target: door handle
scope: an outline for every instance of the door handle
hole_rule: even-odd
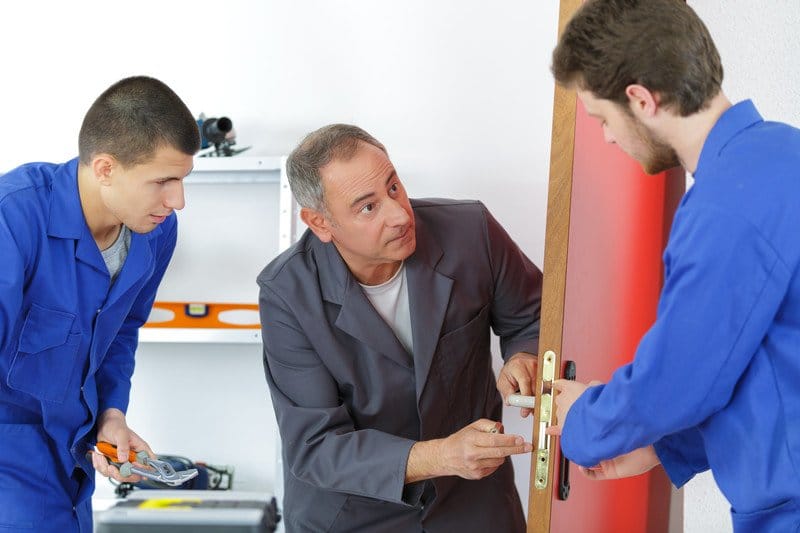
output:
[[[567,499],[570,491],[569,470],[570,465],[569,461],[561,449],[559,471],[559,481],[557,495],[558,499],[562,501]],[[574,361],[569,360],[565,362],[563,374],[562,373],[563,379],[570,380],[576,380],[576,365]]]

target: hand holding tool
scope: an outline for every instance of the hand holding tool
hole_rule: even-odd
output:
[[[198,470],[194,468],[176,472],[171,464],[157,459],[150,458],[146,451],[137,451],[131,450],[127,461],[123,463],[118,463],[117,447],[109,442],[97,442],[96,451],[106,457],[112,464],[118,468],[121,476],[126,477],[134,474],[172,486],[178,486],[198,475]]]

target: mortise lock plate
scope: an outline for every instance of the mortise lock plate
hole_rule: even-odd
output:
[[[539,430],[536,457],[535,480],[534,485],[536,489],[543,490],[547,488],[548,484],[549,467],[552,453],[550,449],[551,437],[546,433],[546,429],[551,426],[553,401],[552,386],[555,374],[555,365],[556,355],[551,349],[542,354],[542,378],[540,400],[540,407],[538,415]]]

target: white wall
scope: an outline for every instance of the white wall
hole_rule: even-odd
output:
[[[365,0],[260,0],[113,3],[90,0],[74,3],[30,0],[5,11],[0,28],[3,73],[0,90],[4,119],[0,128],[0,171],[31,160],[65,160],[77,153],[77,134],[82,116],[95,97],[115,79],[142,72],[164,80],[181,95],[194,114],[232,117],[241,143],[254,145],[253,154],[284,155],[307,131],[334,120],[360,124],[385,143],[411,195],[481,198],[536,263],[542,262],[553,84],[547,68],[555,37],[558,2],[456,0],[385,2]],[[272,489],[274,425],[257,346],[211,345],[146,345],[140,349],[130,415],[131,423],[160,450],[236,466],[239,488]],[[733,98],[753,96],[765,116],[800,124],[796,28],[800,26],[800,7],[796,0],[774,0],[770,2],[689,0],[707,22],[721,50],[726,70],[725,88]],[[686,492],[686,532],[724,531],[731,526],[708,477],[690,482]],[[220,226],[219,232],[246,232],[257,237],[276,228]],[[519,485],[525,501],[529,462],[517,461]],[[508,415],[507,429],[528,435],[530,426]],[[256,297],[253,280],[244,279],[233,291]],[[236,210],[239,204],[219,194],[220,211]],[[253,259],[260,265],[270,257]]]
[[[234,1],[161,2],[145,0],[125,5],[94,0],[74,3],[30,1],[15,6],[13,17],[5,16],[0,39],[4,52],[4,81],[0,87],[6,127],[0,129],[0,170],[30,160],[70,158],[77,150],[77,132],[85,109],[110,82],[130,74],[147,73],[163,79],[180,94],[194,113],[231,116],[242,144],[255,144],[254,154],[286,154],[306,132],[332,121],[349,121],[363,126],[386,144],[407,187],[414,196],[440,195],[483,199],[537,262],[543,255],[544,216],[553,84],[547,68],[555,38],[556,4],[545,6],[521,0],[499,3],[474,0],[375,2],[366,0]]]
[[[719,49],[725,71],[723,89],[733,102],[751,97],[766,120],[778,120],[800,126],[800,64],[797,59],[800,48],[797,31],[800,26],[800,2],[793,0],[754,1],[750,0],[688,0],[690,4],[706,23]],[[691,480],[684,489],[684,524],[686,533],[724,533],[732,530],[728,504],[719,491],[710,472]]]

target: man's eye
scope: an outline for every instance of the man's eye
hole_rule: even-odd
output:
[[[372,212],[374,209],[374,204],[370,203],[365,205],[361,208],[361,212],[366,214]]]
[[[390,189],[393,192],[397,192],[399,189],[399,187],[397,183],[396,183],[392,185]]]

